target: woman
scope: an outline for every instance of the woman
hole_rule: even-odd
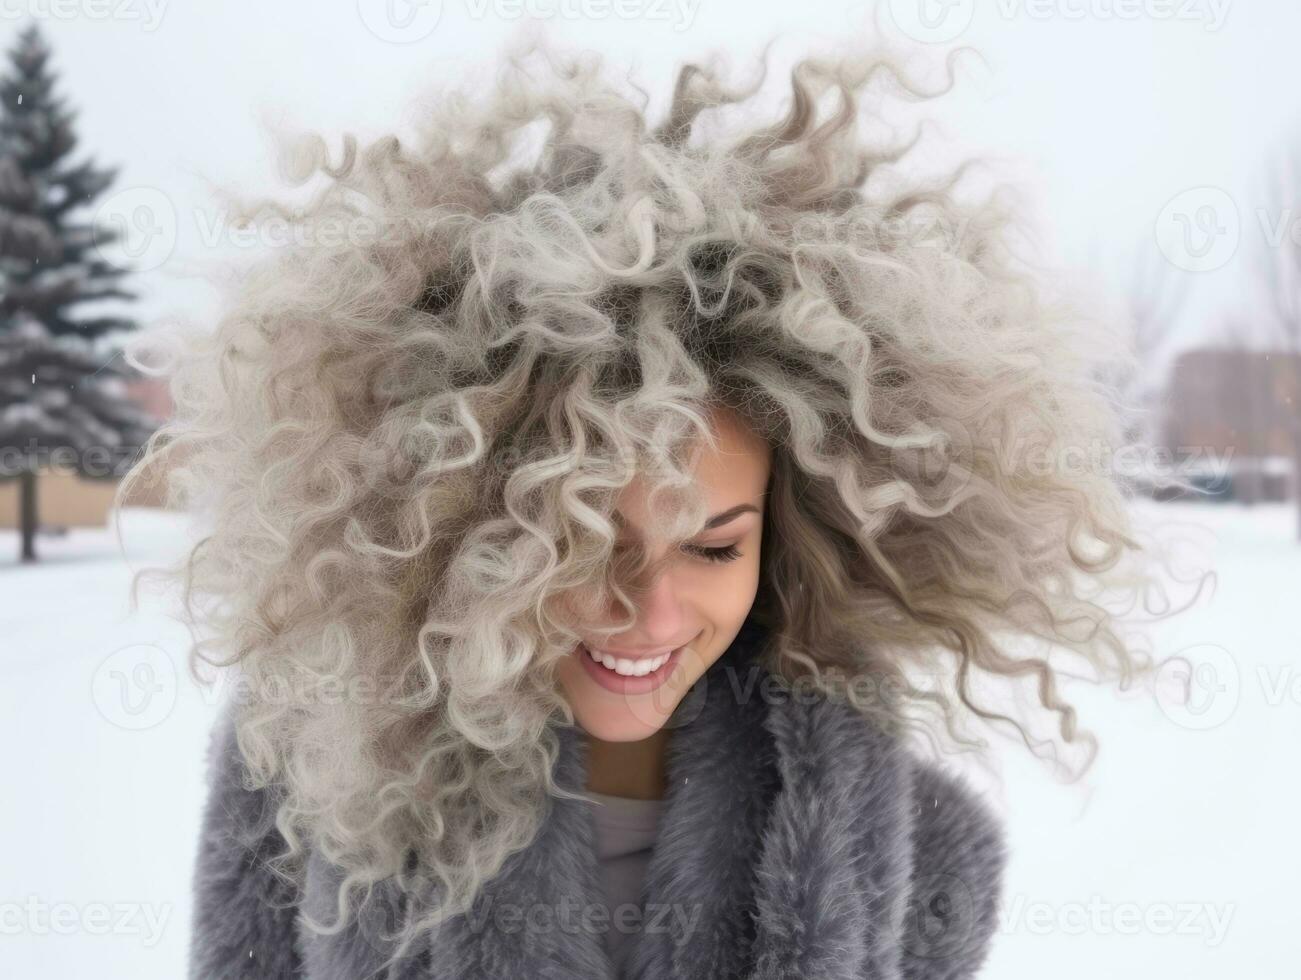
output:
[[[1117,436],[1116,412],[1093,378],[1100,346],[1006,249],[1007,214],[991,200],[964,204],[953,187],[888,179],[908,147],[864,145],[858,107],[874,81],[903,81],[885,54],[799,64],[785,115],[766,125],[723,126],[759,89],[731,90],[702,65],[685,66],[657,124],[590,59],[555,60],[535,46],[513,57],[487,97],[442,96],[428,105],[419,142],[384,138],[332,164],[321,139],[302,140],[287,159],[296,180],[322,170],[332,181],[295,221],[297,245],[249,272],[217,332],[192,339],[174,373],[175,418],[150,446],[150,458],[172,453],[176,498],[209,516],[209,532],[181,570],[190,596],[211,596],[196,659],[229,665],[239,682],[214,733],[196,884],[191,976],[337,978],[950,978],[974,976],[985,959],[997,916],[1006,845],[990,805],[920,746],[940,732],[970,745],[965,718],[1015,721],[983,701],[977,683],[1031,676],[1065,743],[1086,743],[1046,661],[1012,641],[1047,641],[1123,678],[1137,667],[1095,589],[1134,545],[1121,492],[1106,472],[1027,464]]]

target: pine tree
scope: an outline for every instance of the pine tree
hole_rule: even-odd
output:
[[[4,288],[0,300],[0,325],[18,310],[28,310],[55,336],[74,334],[91,340],[111,332],[136,329],[136,322],[115,315],[75,316],[70,307],[91,301],[135,298],[118,284],[127,271],[106,261],[97,249],[118,240],[116,231],[70,220],[72,212],[86,207],[111,185],[118,170],[100,168],[90,161],[74,166],[66,161],[78,143],[72,125],[75,115],[55,92],[56,77],[49,68],[50,51],[34,24],[21,31],[17,45],[9,52],[10,68],[0,79],[0,267]]]
[[[19,477],[23,561],[35,561],[35,533],[38,526],[36,479],[41,470],[69,470],[90,479],[117,479],[125,473],[154,428],[154,421],[125,393],[125,381],[135,373],[115,359],[102,363],[78,337],[53,337],[37,319],[22,311],[8,329],[0,332],[0,446],[5,447],[0,462],[0,479]]]
[[[10,55],[10,70],[0,78],[0,294],[0,480],[19,479],[23,561],[34,561],[37,514],[36,480],[44,469],[69,470],[91,479],[116,479],[126,472],[153,429],[154,421],[126,394],[124,381],[134,375],[115,348],[106,349],[109,334],[136,328],[135,322],[121,315],[81,315],[73,307],[86,302],[134,298],[116,285],[125,271],[104,260],[95,247],[115,240],[111,233],[72,219],[74,212],[91,204],[113,181],[117,170],[101,169],[89,162],[73,166],[65,161],[76,145],[71,113],[54,91],[55,76],[48,70],[49,51],[34,25],[24,30]]]

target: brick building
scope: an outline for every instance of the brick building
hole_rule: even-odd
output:
[[[1259,351],[1236,348],[1206,348],[1187,351],[1178,356],[1172,370],[1166,396],[1165,444],[1182,458],[1190,449],[1228,462],[1229,478],[1224,497],[1239,500],[1286,500],[1291,496],[1301,435],[1301,355],[1275,351]]]
[[[37,513],[41,528],[98,527],[106,525],[118,480],[89,480],[58,470],[42,472],[37,479]],[[127,393],[160,422],[171,416],[172,404],[166,379],[145,378],[127,382]],[[20,520],[19,481],[14,479],[0,483],[0,529],[17,529]],[[138,484],[136,491],[124,502],[128,506],[161,506],[164,502],[163,486],[159,479]]]

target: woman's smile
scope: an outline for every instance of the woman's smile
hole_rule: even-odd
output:
[[[632,658],[615,657],[609,654],[595,654],[581,642],[574,647],[574,653],[583,663],[588,674],[595,682],[613,693],[633,695],[647,693],[661,686],[669,677],[677,665],[686,646],[679,647],[667,653],[656,656]]]

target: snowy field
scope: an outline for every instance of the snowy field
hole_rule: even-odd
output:
[[[1300,768],[1289,753],[1301,744],[1301,560],[1291,508],[1144,504],[1143,517],[1179,522],[1219,573],[1215,592],[1153,632],[1158,655],[1182,652],[1196,663],[1193,700],[1183,709],[1084,685],[1065,691],[1103,747],[1095,767],[1081,784],[1060,784],[1019,745],[997,743],[1002,783],[991,795],[1008,826],[1012,847],[1002,920],[983,976],[1000,980],[1295,978],[1301,956]],[[174,980],[185,975],[195,834],[203,797],[202,753],[217,704],[189,678],[184,661],[189,637],[160,598],[144,595],[139,613],[128,614],[127,586],[132,570],[171,561],[184,551],[187,529],[175,516],[134,509],[124,514],[125,557],[110,531],[75,531],[62,539],[39,539],[40,565],[19,567],[17,535],[0,531],[0,738],[5,760],[5,805],[0,810],[0,977]]]

